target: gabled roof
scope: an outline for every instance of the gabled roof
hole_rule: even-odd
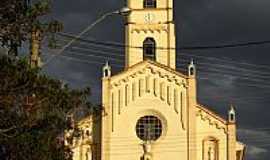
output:
[[[128,72],[133,70],[141,66],[149,64],[163,69],[176,75],[184,78],[188,78],[188,75],[186,73],[180,72],[167,66],[160,63],[149,60],[144,60],[146,61],[142,61],[130,67],[123,69],[125,70],[112,76],[113,77],[117,77],[127,73]]]
[[[227,120],[226,120],[222,117],[216,113],[212,111],[205,106],[200,104],[196,104],[198,105],[196,107],[212,117],[226,125],[227,125],[228,121],[227,123]]]

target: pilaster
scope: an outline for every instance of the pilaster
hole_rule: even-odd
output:
[[[228,160],[236,160],[236,142],[237,144],[236,135],[237,137],[236,132],[236,115],[235,110],[233,106],[232,105],[228,113],[228,126],[227,143],[228,156]]]
[[[109,151],[109,147],[108,142],[110,135],[110,97],[110,77],[103,77],[102,82],[102,110],[101,125],[101,160],[107,160],[109,159],[109,155],[107,152]]]
[[[196,68],[192,60],[188,67],[188,98],[188,108],[187,112],[188,120],[188,130],[187,134],[188,140],[188,160],[196,160],[197,156],[196,155],[196,113],[197,97],[197,93],[196,72]]]
[[[196,108],[197,100],[196,95],[197,97],[196,85],[196,81],[195,76],[190,76],[188,79],[188,104],[187,115],[188,119],[187,124],[188,128],[187,132],[188,142],[188,160],[196,160],[197,156],[196,155]]]

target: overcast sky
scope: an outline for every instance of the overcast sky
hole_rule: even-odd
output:
[[[247,160],[270,160],[270,109],[267,104],[270,102],[270,63],[269,58],[270,44],[267,45],[261,45],[235,48],[203,50],[187,50],[177,51],[177,63],[180,70],[184,70],[187,61],[193,58],[197,64],[199,72],[198,78],[199,100],[203,104],[222,115],[225,116],[230,104],[233,103],[237,110],[238,117],[239,138],[246,144],[248,144],[248,151]],[[176,26],[177,40],[177,47],[190,46],[204,46],[270,40],[270,0],[175,0],[175,12],[174,17]],[[124,0],[58,0],[54,2],[52,18],[53,17],[64,22],[65,28],[65,32],[76,34],[81,31],[103,14],[121,8],[124,4]],[[99,105],[101,92],[101,64],[91,64],[68,59],[62,56],[57,56],[43,69],[47,74],[59,78],[68,83],[73,87],[78,88],[89,86],[92,88],[92,100]],[[104,63],[106,59],[113,58],[123,61],[123,50],[118,51],[96,48],[88,44],[76,43],[71,47],[63,55],[91,62]],[[85,38],[101,41],[111,41],[123,43],[124,41],[123,19],[119,16],[114,16],[108,18],[98,25],[87,34]],[[95,58],[86,56],[78,55],[71,51],[81,54],[102,55],[110,58]],[[56,51],[49,51],[44,49],[43,54],[44,61]],[[111,61],[112,64],[123,65],[123,62]],[[118,71],[122,69],[113,65],[113,71]],[[118,56],[109,56],[110,53],[120,55]],[[65,39],[61,38],[61,42]]]

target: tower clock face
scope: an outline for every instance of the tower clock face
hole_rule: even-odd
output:
[[[155,19],[155,15],[151,13],[147,13],[144,17],[145,22],[148,23],[152,23]]]

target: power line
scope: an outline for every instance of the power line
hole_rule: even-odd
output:
[[[231,75],[235,77],[250,80],[255,80],[263,83],[267,82],[265,81],[270,78],[270,74],[269,76],[265,75],[258,75],[259,71],[257,74],[253,74],[246,72],[241,72],[238,70],[229,69],[229,70],[223,67],[221,67],[218,65],[215,66],[215,64],[200,63],[196,64],[198,71],[212,72],[223,73],[227,75]],[[178,65],[180,67],[184,65],[177,64],[177,67]]]
[[[194,57],[200,59],[210,60],[215,61],[223,62],[236,65],[249,67],[261,69],[263,68],[265,69],[269,69],[270,71],[270,67],[265,65],[252,64],[250,63],[244,62],[240,62],[232,60],[227,60],[215,57],[211,57],[203,55],[199,55],[183,53],[179,53],[176,55],[181,55],[194,58]]]
[[[67,53],[73,53],[70,55],[76,55],[88,57],[98,58],[107,59],[105,60],[110,60],[118,62],[123,62],[123,61],[116,58],[110,57],[106,57],[98,55],[89,54],[85,54],[81,53],[71,50],[72,51],[67,50]],[[103,53],[99,51],[95,51],[95,53]]]
[[[257,74],[258,78],[255,78],[257,77],[249,74],[242,74],[237,72],[236,74],[236,72],[223,70],[218,69],[205,66],[199,66],[197,67],[198,69],[198,73],[199,75],[201,70],[202,71],[206,73],[208,72],[209,73],[213,72],[219,74],[226,75],[230,75],[235,77],[239,79],[249,80],[250,81],[264,83],[268,85],[270,85],[269,83],[265,83],[266,81],[266,79],[270,79],[270,76],[258,76]],[[264,79],[259,79],[262,78]]]
[[[262,68],[269,69],[270,69],[270,67],[269,66],[253,64],[244,62],[237,62],[237,61],[221,59],[222,58],[210,57],[201,55],[189,54],[181,53],[178,55],[180,55],[193,58],[196,57],[194,58],[209,60],[221,62],[227,62],[225,63],[235,64],[237,66],[244,66],[248,67],[259,68],[261,70]],[[112,50],[112,49],[117,51],[124,52],[124,48],[122,49],[117,48],[114,46],[102,46],[102,50],[103,49],[106,48]],[[90,45],[96,47],[101,47],[100,45],[92,44],[94,43],[88,43],[84,41],[77,41],[79,42]],[[118,44],[120,45],[121,43],[115,41],[114,44]],[[117,54],[117,56],[123,56],[125,55]],[[142,47],[138,47],[141,49],[142,49]],[[81,48],[82,49],[81,47],[77,47],[77,48]],[[114,43],[112,42],[110,42],[110,43]],[[94,41],[96,40],[91,40]],[[265,73],[268,74],[270,73]],[[87,50],[86,48],[85,50]]]
[[[200,46],[186,47],[176,48],[172,48],[156,47],[156,49],[169,50],[196,50],[201,49],[199,50],[206,49],[215,49],[226,48],[239,47],[255,45],[259,45],[266,44],[270,43],[270,41],[254,41],[256,42],[252,42],[229,44],[224,45],[206,46]],[[83,41],[89,43],[102,46],[107,46],[127,48],[134,48],[141,49],[144,47],[133,46],[129,46],[124,44],[118,43],[107,42],[103,42],[91,40],[87,40],[71,34],[62,32],[57,34],[64,37],[72,38],[73,40],[75,39],[79,41]],[[54,57],[58,55],[57,53],[55,56],[54,56],[46,62],[45,61],[44,65],[47,65]],[[65,48],[63,48],[59,53],[60,55]],[[67,45],[69,45],[68,43]]]
[[[243,79],[251,81],[262,82],[260,83],[265,83],[265,79],[263,80],[258,79],[261,78],[270,78],[269,76],[257,76],[253,77],[253,75],[246,74],[242,74],[238,72],[236,73],[235,73],[231,71],[229,73],[223,70],[218,69],[209,67],[211,68],[200,67],[199,65],[198,70],[203,69],[202,71],[205,72],[209,73],[208,74],[212,72],[216,72],[215,74],[227,75],[231,75],[236,77],[237,78]],[[88,56],[94,57],[98,57],[101,58],[114,60],[119,62],[122,60],[115,58],[111,58],[103,56],[97,55],[99,56],[95,55],[89,55],[88,53]],[[96,51],[93,52],[103,53],[107,54],[109,52],[101,52],[96,50]],[[78,53],[77,53],[73,51],[72,50],[73,54],[80,54]],[[79,55],[87,56],[87,55],[81,54]],[[207,70],[204,70],[205,69]]]
[[[240,83],[235,83],[232,85],[237,86],[252,87],[254,87],[264,89],[268,89],[270,86],[268,85],[256,84],[249,82],[250,83],[246,82],[238,82]],[[224,77],[232,76],[230,75],[225,75],[221,73],[220,74],[218,73],[199,73],[202,75],[206,76],[210,76],[214,75],[217,76],[225,78]],[[200,79],[200,76],[197,77]],[[221,85],[222,87],[222,84]]]
[[[102,49],[102,52],[99,52],[105,55],[112,56],[124,57],[123,58],[126,56],[123,54],[119,54],[115,52],[109,51],[103,51]],[[75,49],[87,52],[92,52],[98,50],[100,51],[100,48],[89,49],[78,47],[71,47],[71,49]],[[119,53],[121,53],[120,51]]]
[[[263,76],[259,75],[249,74],[248,73],[244,74],[238,72],[222,70],[211,67],[209,67],[199,66],[198,69],[199,71],[202,70],[208,73],[211,72],[218,72],[215,74],[229,75],[236,76],[238,78],[247,80],[252,81],[263,83],[265,83],[265,79],[270,78],[270,76]],[[88,53],[82,54],[75,50],[77,52],[71,51],[67,51],[70,52],[71,52],[76,55],[76,54],[78,55],[92,57],[108,59],[113,60],[111,61],[123,62],[123,60],[118,58],[107,57],[103,56],[90,54]],[[99,53],[106,54],[109,52],[104,52],[97,50],[91,50],[91,53]],[[205,66],[208,64],[204,64]],[[264,79],[259,79],[262,78]],[[180,66],[179,64],[178,66]]]
[[[256,75],[268,76],[266,75],[270,76],[270,72],[265,72],[261,70],[251,69],[244,68],[236,66],[230,65],[225,65],[224,63],[222,64],[213,62],[209,63],[206,63],[201,61],[197,61],[196,64],[197,65],[206,65],[210,67],[212,66],[213,67],[221,68],[229,70],[236,71],[239,73],[243,72],[247,73],[251,74],[249,73],[255,73],[252,75],[254,75],[258,74]]]
[[[251,80],[250,75],[242,75],[237,72],[238,73],[235,73],[237,77],[240,77],[241,75],[241,78],[252,81],[256,80],[254,81],[259,81],[257,76],[256,79],[252,79]],[[220,70],[214,69],[215,71],[213,72],[218,72],[218,73],[215,74],[221,74],[219,72],[222,72],[224,73],[224,70]],[[234,75],[230,73],[232,72],[228,73],[225,74],[227,75]],[[208,71],[210,70],[209,69],[207,69],[208,74],[210,72],[213,70]],[[109,52],[103,52],[102,53],[106,54]],[[265,78],[269,78],[267,77],[262,77]],[[98,57],[103,58],[101,56]],[[261,81],[259,82],[263,82],[265,81]],[[93,52],[93,50],[90,51]],[[94,51],[97,52],[97,50]],[[107,56],[106,59],[108,59]],[[223,73],[222,76],[224,75]],[[259,85],[254,85],[257,86]],[[99,53],[101,53],[100,51]],[[252,86],[254,86],[253,84]],[[264,85],[263,87],[265,87]]]
[[[270,41],[253,41],[253,42],[235,43],[219,45],[201,46],[185,46],[178,48],[157,47],[156,48],[156,49],[165,50],[202,50],[215,49],[232,48],[239,47],[250,46],[259,45],[270,44]],[[87,40],[82,38],[78,38],[78,40],[87,42],[99,45],[106,45],[118,47],[127,48],[125,47],[132,48],[142,49],[144,47],[137,46],[133,46],[127,45],[117,42],[104,42],[93,40]],[[67,33],[61,32],[63,33],[58,33],[58,35],[70,38],[74,38],[77,37],[69,33]]]
[[[106,63],[104,62],[105,63],[100,62],[85,60],[84,60],[77,58],[72,57],[63,55],[60,55],[58,56],[66,59],[75,61],[85,63],[92,64],[96,64],[103,65]],[[109,64],[111,65],[119,68],[123,68],[122,67],[121,65],[114,64]]]
[[[245,83],[241,82],[241,83],[234,84],[234,85],[239,86],[251,87],[262,88],[269,88],[270,86],[268,85],[262,85],[251,83]],[[81,60],[81,59],[68,56],[62,56],[61,54],[61,56],[66,58],[67,59],[81,62],[85,63],[96,64],[105,64],[103,63],[98,63],[95,61],[85,60]],[[211,75],[212,74],[224,77],[225,75],[225,77],[228,76],[228,75],[216,73],[210,73],[210,74],[207,72],[204,74],[202,75]],[[110,65],[114,66],[118,68],[122,68],[123,67],[122,65],[112,64]]]
[[[257,79],[260,78],[270,78],[270,74],[269,72],[264,72],[262,71],[249,69],[237,67],[227,66],[223,64],[211,63],[208,64],[208,63],[199,62],[195,65],[202,66],[209,66],[210,70],[211,69],[214,67],[217,67],[213,69],[217,70],[215,69],[218,68],[222,68],[238,72],[234,74],[241,75],[243,75],[240,71],[246,72],[244,75],[250,77],[255,76],[253,77]],[[123,57],[125,55],[120,55],[113,52],[109,52],[97,50],[87,49],[79,47],[73,47],[71,48],[76,50],[74,51],[86,51],[87,53],[84,54],[91,54],[89,53],[88,52],[95,53],[99,53],[111,56],[112,55]],[[180,62],[190,62],[188,61],[189,60],[185,61],[181,59]],[[254,74],[246,73],[249,72],[256,73]],[[222,71],[224,71],[223,69]],[[268,74],[269,76],[267,76]]]
[[[239,62],[231,60],[227,60],[219,58],[206,56],[201,55],[187,54],[183,53],[179,53],[176,55],[180,55],[188,57],[201,59],[215,61],[215,63],[220,62],[224,63],[224,62],[238,66],[252,67],[252,69],[256,68],[260,69],[260,72],[262,72],[262,68],[270,70],[270,68],[269,66],[253,64],[244,62]],[[115,51],[124,53],[124,50],[122,49],[117,48],[110,46],[105,46],[101,48],[103,49],[106,48],[111,50],[115,50]],[[99,47],[99,48],[101,47],[100,45],[92,44],[87,43],[83,41],[79,41],[79,42],[90,45],[90,46]],[[112,55],[119,56],[124,56],[124,54],[114,54]],[[88,50],[89,48],[88,49],[79,47],[75,47],[81,49]],[[268,74],[269,76],[269,72],[265,72],[262,74]],[[176,59],[180,59],[182,58],[178,58]]]
[[[270,73],[268,72],[264,72],[257,70],[243,68],[235,66],[236,67],[231,66],[227,66],[223,64],[219,64],[215,62],[216,63],[210,62],[212,63],[207,63],[199,62],[199,60],[196,64],[200,65],[200,64],[216,67],[220,68],[229,69],[237,71],[245,71],[259,74],[263,74],[268,75],[270,76]],[[80,51],[92,52],[95,51],[89,48],[73,47],[71,48],[78,49]],[[118,54],[114,52],[110,52],[112,51],[108,52],[103,52],[105,55],[112,56],[110,55],[122,57],[125,55]],[[185,60],[178,58],[178,62],[180,60],[182,62]],[[190,60],[186,60],[185,62],[190,62]],[[122,50],[121,52],[123,52]]]

